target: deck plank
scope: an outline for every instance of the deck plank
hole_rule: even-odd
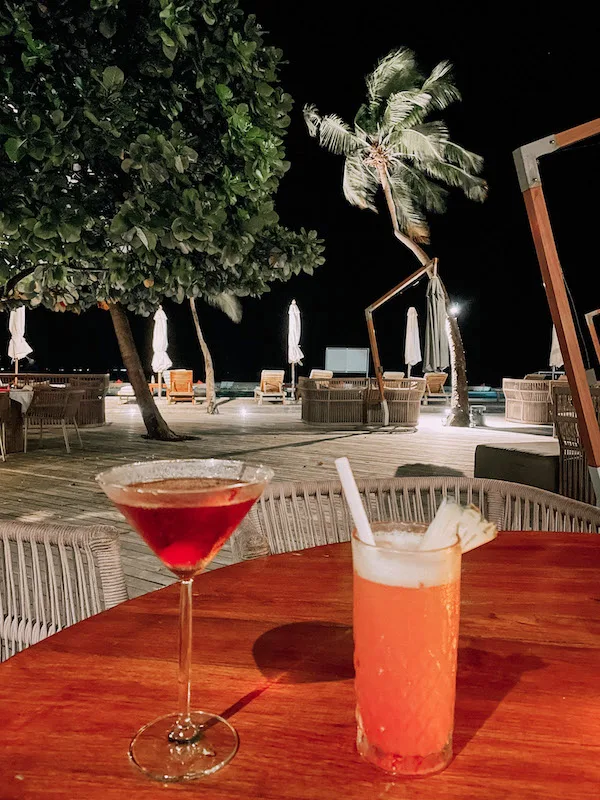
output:
[[[316,480],[337,478],[333,459],[346,454],[357,477],[388,477],[397,474],[427,475],[443,473],[473,475],[475,447],[479,444],[510,444],[550,440],[548,428],[506,424],[501,416],[489,416],[489,427],[468,429],[444,428],[441,421],[442,409],[424,409],[417,433],[381,430],[329,430],[308,426],[300,421],[300,406],[257,406],[250,400],[234,400],[220,405],[220,414],[208,416],[200,405],[167,406],[163,399],[160,408],[171,428],[196,439],[172,444],[143,440],[144,427],[136,404],[121,404],[113,397],[107,399],[107,426],[83,429],[84,451],[74,444],[71,455],[66,454],[60,431],[47,431],[41,450],[34,436],[28,453],[11,454],[6,463],[0,463],[0,518],[49,523],[69,522],[81,525],[110,524],[122,532],[122,552],[128,590],[132,597],[171,583],[174,579],[108,501],[93,479],[98,472],[120,463],[161,458],[212,457],[248,459],[265,463],[274,468],[277,480]],[[233,562],[231,548],[227,544],[211,564],[212,569]]]

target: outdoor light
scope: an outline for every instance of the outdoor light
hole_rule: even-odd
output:
[[[450,314],[454,317],[457,317],[460,312],[460,305],[459,305],[455,303],[450,306],[449,310]]]

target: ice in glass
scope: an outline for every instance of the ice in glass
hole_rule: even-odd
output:
[[[373,524],[376,546],[364,544],[354,532],[352,540],[354,572],[354,622],[357,716],[357,749],[365,759],[389,773],[400,775],[425,775],[442,770],[451,761],[459,619],[461,551],[460,543],[438,550],[417,550],[427,526],[403,523]]]

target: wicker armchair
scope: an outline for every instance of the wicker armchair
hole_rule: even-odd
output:
[[[560,450],[559,467],[559,481],[560,493],[571,498],[592,504],[596,502],[595,494],[589,473],[589,467],[586,454],[581,441],[576,411],[569,385],[563,381],[554,381],[551,386],[552,414],[556,435],[559,441]],[[600,386],[595,386],[590,389],[599,425],[600,425]]]
[[[388,406],[389,416],[389,424],[412,430],[416,429],[419,419],[421,407],[421,401],[425,393],[426,383],[425,378],[406,378],[402,379],[385,380],[384,396]],[[383,424],[383,417],[379,389],[371,388],[365,394],[367,424]]]
[[[503,481],[471,478],[434,477],[430,478],[394,478],[361,480],[357,482],[370,521],[403,520],[430,522],[443,498],[447,496],[458,499],[462,504],[473,503],[480,507],[487,518],[496,523],[500,530],[555,530],[600,533],[600,509],[539,489]],[[271,553],[280,553],[348,540],[354,526],[338,481],[275,483],[268,486],[232,539],[233,553],[241,560]]]
[[[520,380],[503,378],[502,388],[506,399],[505,417],[507,421],[535,424],[551,424],[551,411],[550,380],[537,380],[524,379]]]
[[[370,378],[333,378],[327,381],[311,380],[306,378],[301,381],[300,386],[302,394],[302,406],[301,417],[303,421],[315,425],[358,426],[366,423],[364,396],[365,390],[369,389],[371,385]]]
[[[39,426],[40,444],[42,443],[44,426],[61,425],[67,453],[71,452],[68,436],[67,427],[70,423],[74,427],[80,446],[84,448],[76,419],[78,410],[85,393],[84,389],[55,388],[43,389],[34,389],[31,404],[23,416],[24,442],[24,452],[27,452],[29,430],[31,426]]]
[[[0,548],[3,552],[3,580],[0,584],[0,661],[70,625],[127,599],[119,546],[120,533],[110,527],[94,526],[82,528],[0,521]]]
[[[70,377],[68,385],[71,388],[84,390],[84,393],[76,416],[77,426],[102,425],[106,423],[105,408],[105,398],[108,392],[109,386],[109,376],[106,375],[98,377],[94,376],[90,377]]]

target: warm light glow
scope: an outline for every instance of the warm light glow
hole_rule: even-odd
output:
[[[461,308],[459,304],[453,303],[450,307],[449,311],[452,316],[457,317],[460,312]]]

